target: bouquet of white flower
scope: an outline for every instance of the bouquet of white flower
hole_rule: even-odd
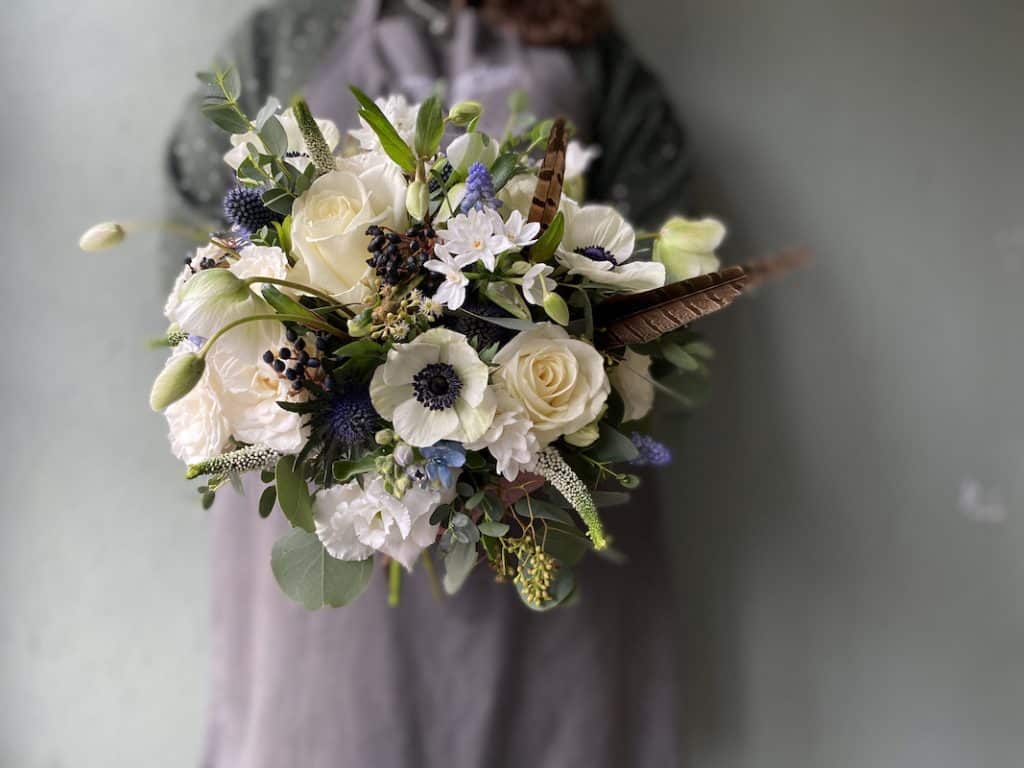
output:
[[[401,573],[420,561],[433,577],[435,556],[444,561],[443,588],[453,594],[479,563],[513,584],[527,606],[541,611],[563,604],[576,591],[572,568],[587,552],[611,546],[598,509],[622,502],[639,481],[632,467],[668,463],[669,451],[642,430],[658,390],[692,403],[663,379],[674,376],[701,383],[711,350],[684,326],[730,302],[751,281],[752,270],[735,267],[719,273],[715,250],[725,234],[721,223],[673,218],[657,233],[639,234],[610,206],[582,204],[583,170],[597,149],[578,146],[564,120],[539,121],[515,112],[501,140],[478,131],[482,105],[463,101],[445,112],[437,95],[413,106],[399,96],[374,101],[354,87],[362,126],[343,135],[331,121],[315,119],[301,97],[285,110],[273,99],[252,119],[239,108],[239,77],[231,67],[199,75],[212,91],[202,110],[231,137],[226,159],[238,182],[224,197],[225,231],[211,235],[187,262],[167,301],[169,361],[152,388],[151,407],[167,416],[173,453],[188,464],[187,478],[205,477],[199,491],[208,507],[217,488],[247,472],[262,473],[261,517],[278,507],[294,528],[273,549],[271,567],[285,594],[309,608],[347,604],[365,588],[376,560],[390,566],[390,596],[397,601]],[[84,234],[80,246],[90,251],[122,240],[125,228],[108,222]]]

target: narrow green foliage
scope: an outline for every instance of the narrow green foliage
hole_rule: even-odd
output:
[[[354,94],[361,107],[358,113],[369,125],[378,137],[386,154],[408,174],[414,174],[416,169],[416,157],[412,150],[401,137],[386,116],[370,97],[355,86],[350,86],[350,90]]]
[[[418,111],[414,143],[414,148],[417,156],[426,159],[431,157],[438,151],[444,131],[444,117],[440,100],[437,95],[433,95],[422,103]]]
[[[529,249],[529,255],[532,262],[539,263],[549,261],[554,254],[563,237],[565,224],[563,213],[559,211],[539,239]]]

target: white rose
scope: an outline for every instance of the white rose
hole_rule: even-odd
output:
[[[309,162],[308,151],[300,130],[292,108],[288,109],[276,116],[287,136],[287,152],[300,154],[288,158],[288,162],[303,171]],[[233,134],[230,139],[233,148],[224,155],[225,162],[236,171],[248,155],[247,144],[251,143],[262,152],[266,152],[266,148],[256,132],[251,131],[243,134]],[[331,152],[336,148],[340,140],[340,133],[335,123],[326,119],[316,119],[317,124]]]
[[[654,387],[650,378],[651,357],[636,352],[628,348],[622,361],[608,373],[612,385],[622,398],[624,405],[623,421],[628,422],[640,419],[647,415],[653,407],[655,396]]]
[[[597,418],[610,390],[601,354],[588,343],[571,338],[564,329],[552,324],[544,324],[516,335],[493,359],[498,368],[494,376],[509,394],[518,400],[533,423],[534,432],[542,446],[563,435],[577,431]]]
[[[232,434],[239,441],[256,444],[264,444],[284,454],[297,453],[308,439],[301,415],[283,410],[276,402],[295,398],[288,379],[280,376],[256,354],[250,356],[248,343],[240,348],[233,344],[230,333],[213,348],[208,358],[208,367],[213,369],[219,383],[222,407]],[[282,334],[262,337],[259,346],[263,349],[276,349],[286,343]]]
[[[168,425],[172,453],[181,461],[191,464],[208,459],[220,454],[230,436],[230,430],[215,389],[213,375],[207,366],[199,383],[184,397],[168,406],[164,412]],[[169,361],[187,352],[195,352],[198,347],[188,342],[183,342],[176,347]]]
[[[370,238],[365,232],[372,223],[404,232],[407,225],[406,204],[406,181],[397,166],[379,165],[361,168],[356,164],[342,159],[337,170],[326,174],[317,179],[308,191],[295,201],[292,214],[292,240],[300,258],[293,270],[294,279],[314,285],[344,300],[360,294],[360,282],[366,271],[367,248]]]

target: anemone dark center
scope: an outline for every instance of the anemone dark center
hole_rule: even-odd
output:
[[[412,384],[417,401],[431,410],[443,410],[453,407],[462,387],[462,383],[453,366],[447,363],[430,363],[422,369],[413,377]]]
[[[613,264],[618,264],[615,256],[603,247],[596,245],[580,247],[575,249],[575,253],[582,255],[594,261],[605,262],[609,262]]]

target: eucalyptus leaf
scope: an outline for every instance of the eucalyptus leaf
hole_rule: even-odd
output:
[[[373,559],[355,562],[341,561],[330,556],[316,535],[301,529],[294,529],[276,542],[272,550],[271,565],[274,576],[282,590],[289,598],[312,611],[327,605],[337,607],[344,606],[360,595],[367,585],[373,573]]]
[[[285,189],[274,187],[264,192],[262,198],[264,206],[273,211],[285,215],[290,215],[295,198],[292,193]]]
[[[297,456],[284,456],[277,462],[276,477],[278,503],[286,517],[295,527],[311,532],[315,530],[312,508],[312,501],[304,473],[304,465],[297,462]]]
[[[200,109],[202,113],[216,125],[226,132],[234,134],[247,132],[250,128],[248,120],[240,114],[234,105],[228,102],[218,101],[205,103]]]
[[[463,585],[476,563],[476,548],[473,543],[459,543],[455,544],[444,558],[445,572],[443,579],[443,586],[446,593],[450,595],[456,593]]]
[[[262,127],[259,131],[259,135],[268,153],[277,156],[282,156],[286,154],[288,149],[288,139],[285,130],[276,116],[271,115],[265,121]]]
[[[478,529],[483,535],[495,538],[500,538],[504,536],[509,532],[510,528],[508,524],[485,520],[478,525]]]
[[[276,501],[276,487],[272,485],[264,489],[260,497],[258,510],[260,518],[267,518],[271,514]]]
[[[631,440],[613,427],[603,421],[599,426],[599,436],[597,441],[587,449],[587,454],[596,461],[609,463],[630,461],[636,458],[639,454],[638,450]]]
[[[223,88],[224,94],[227,98],[233,101],[237,101],[241,94],[241,80],[239,72],[235,66],[231,65],[217,75],[220,80]]]

